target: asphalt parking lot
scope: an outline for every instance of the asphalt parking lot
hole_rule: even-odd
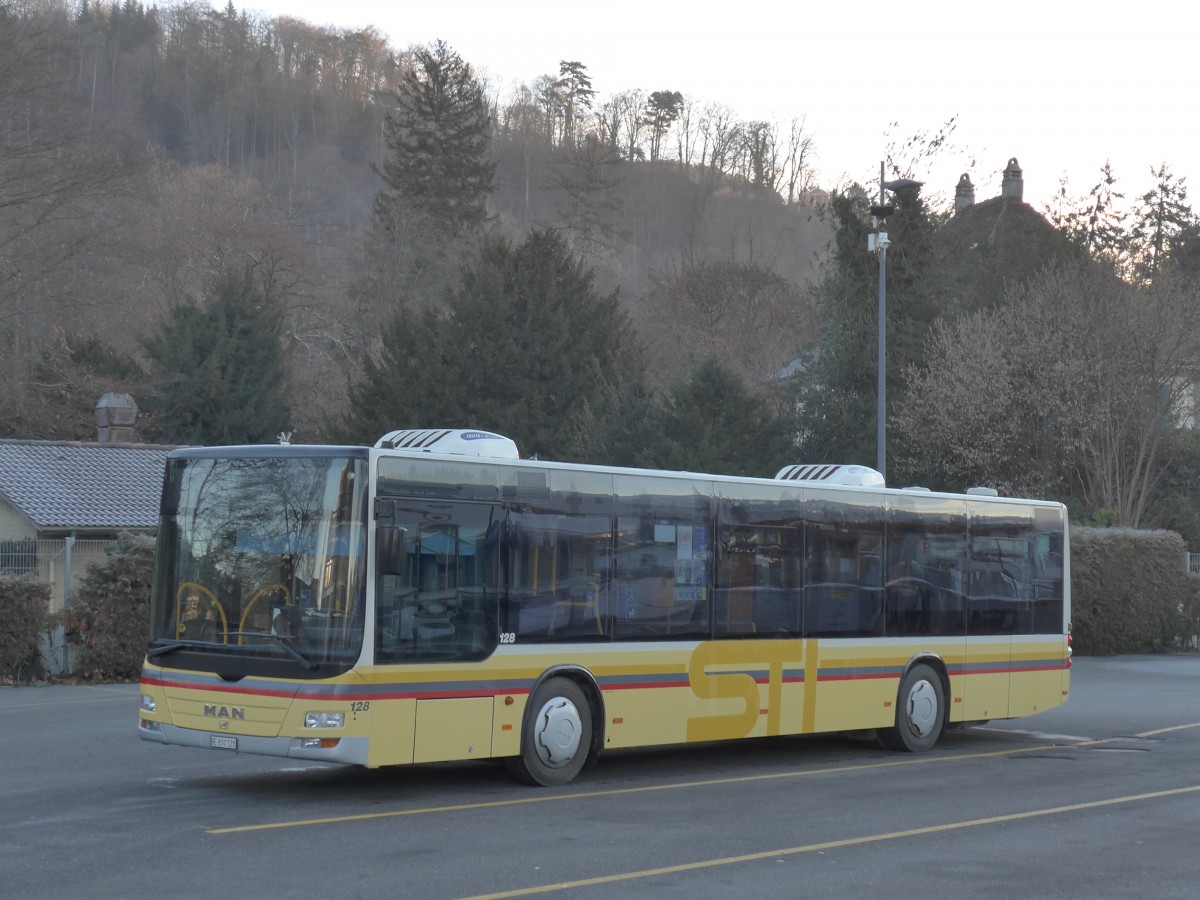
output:
[[[148,744],[136,738],[137,685],[0,688],[0,862],[6,896],[23,898],[212,897],[626,897],[632,892],[655,897],[963,897],[1195,898],[1200,873],[1200,654],[1077,659],[1069,704],[1041,715],[948,735],[929,755],[895,754],[843,738],[789,738],[608,754],[563,789],[517,786],[499,763],[445,764],[370,771]]]

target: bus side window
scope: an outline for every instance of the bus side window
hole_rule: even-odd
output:
[[[510,583],[507,604],[501,630],[514,635],[518,642],[545,640],[549,638],[553,621],[553,585],[555,578],[554,558],[556,533],[550,518],[521,512],[513,515],[509,536],[509,561]]]
[[[968,583],[969,633],[983,635],[1009,635],[1030,633],[1033,627],[1031,568],[1032,523],[1026,515],[1004,510],[995,510],[982,506],[973,513],[971,527],[971,546]]]
[[[714,598],[715,608],[714,630],[717,635],[753,635],[763,636],[798,635],[800,631],[800,530],[793,527],[736,525],[722,527],[718,544],[718,573]]]
[[[376,614],[375,654],[377,663],[448,659],[479,659],[491,652],[496,644],[495,619],[489,611],[498,593],[498,543],[500,531],[493,506],[477,503],[427,503],[417,500],[401,500],[394,503],[395,525],[380,528],[377,533]]]
[[[644,516],[618,516],[617,523],[614,628],[618,636],[704,635],[708,632],[709,606],[709,556],[707,520],[681,521],[651,512]]]
[[[805,527],[806,554],[804,630],[807,635],[865,636],[882,634],[885,626],[883,611],[882,522],[869,519],[857,521],[847,513],[836,512],[826,521],[807,521]]]
[[[932,633],[932,611],[934,592],[929,580],[927,557],[927,539],[923,530],[913,525],[905,529],[889,527],[887,538],[887,573],[885,589],[886,635],[918,635]]]

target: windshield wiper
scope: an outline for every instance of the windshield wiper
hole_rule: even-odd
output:
[[[148,658],[153,658],[182,649],[209,648],[219,648],[227,646],[219,642],[213,641],[187,640],[178,639],[166,644],[149,648],[146,654]]]
[[[230,632],[229,637],[233,638],[248,637],[266,638],[274,641],[308,670],[315,670],[318,664],[295,647],[290,640],[283,636],[272,632],[251,631],[239,632]]]
[[[246,637],[267,638],[275,642],[309,671],[315,670],[319,665],[299,650],[283,636],[271,632],[232,632],[227,636],[231,638]],[[229,648],[230,644],[213,641],[186,640],[180,639],[163,645],[150,648],[147,652],[147,658],[153,658],[183,649],[218,649],[223,650]]]

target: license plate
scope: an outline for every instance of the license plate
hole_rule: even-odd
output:
[[[219,749],[236,750],[238,746],[236,737],[232,737],[215,735],[210,735],[210,747]]]

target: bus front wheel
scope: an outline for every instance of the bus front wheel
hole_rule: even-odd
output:
[[[521,755],[509,760],[509,769],[520,780],[533,785],[554,786],[569,783],[582,768],[590,751],[592,728],[591,716],[586,694],[575,682],[565,678],[551,678],[541,685],[532,697],[523,728]]]
[[[945,719],[945,693],[941,677],[929,665],[919,664],[912,667],[902,679],[897,699],[895,725],[887,729],[881,729],[878,734],[880,742],[885,748],[897,751],[922,752],[931,749],[940,737],[943,730]]]

